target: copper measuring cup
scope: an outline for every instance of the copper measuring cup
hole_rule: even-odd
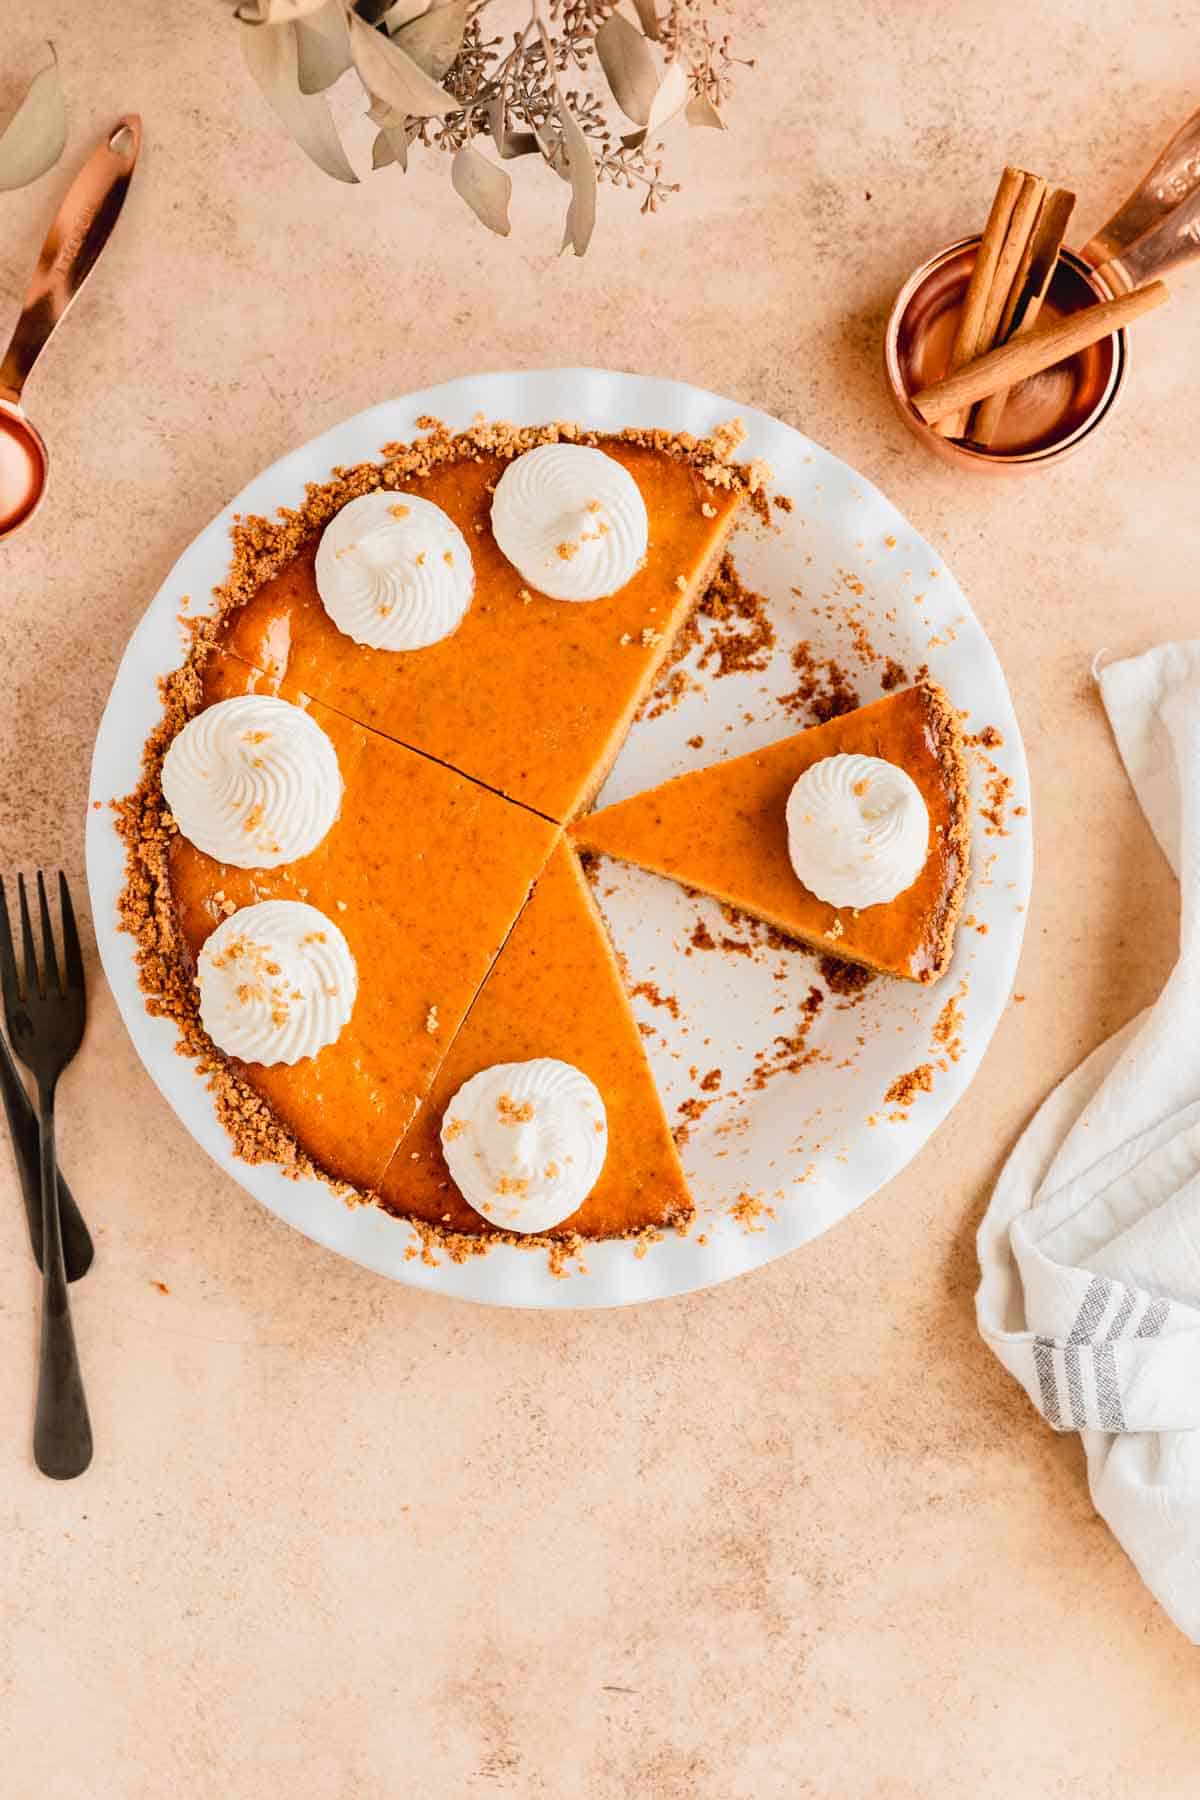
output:
[[[40,353],[71,304],[104,247],[122,207],[141,144],[141,118],[132,114],[124,116],[90,157],[72,183],[52,223],[27,290],[14,333],[0,365],[0,539],[12,534],[34,514],[42,498],[48,476],[48,452],[43,438],[25,414],[21,402],[24,385]]]
[[[943,461],[989,473],[1023,470],[1054,460],[1077,448],[1112,411],[1124,387],[1129,367],[1129,337],[1124,329],[1014,389],[993,445],[986,447],[946,438],[931,429],[910,404],[909,395],[946,373],[954,329],[980,241],[977,236],[963,239],[930,257],[904,284],[891,310],[884,337],[885,370],[890,391],[905,425]],[[1121,207],[1079,253],[1062,250],[1042,316],[1049,319],[1128,291],[1200,255],[1200,113],[1198,109],[1175,135]]]

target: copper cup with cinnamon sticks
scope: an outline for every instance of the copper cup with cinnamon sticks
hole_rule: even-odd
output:
[[[941,460],[990,472],[1026,469],[1076,449],[1112,411],[1125,383],[1129,364],[1128,323],[1167,297],[1163,284],[1150,278],[1196,254],[1200,228],[1200,110],[1173,139],[1111,222],[1077,255],[1063,246],[1075,196],[1019,168],[1005,168],[982,234],[946,247],[915,271],[896,298],[885,335],[885,367],[891,391],[905,423]]]

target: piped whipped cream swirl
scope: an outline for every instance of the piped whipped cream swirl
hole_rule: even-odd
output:
[[[181,833],[200,850],[226,864],[242,868],[271,868],[302,858],[316,848],[339,815],[343,786],[334,746],[319,724],[301,708],[276,697],[242,694],[217,703],[190,720],[173,740],[163,761],[161,781],[164,798]]]
[[[391,490],[378,490],[350,501],[326,526],[316,553],[315,580],[324,607],[338,629],[360,644],[389,651],[412,651],[426,647],[454,633],[472,602],[475,574],[470,550],[460,530],[441,508],[418,496]]]
[[[648,542],[648,515],[638,485],[622,464],[597,449],[566,442],[538,447],[511,461],[496,484],[491,513],[493,532],[500,549],[529,585],[554,599],[588,602],[614,593],[627,584],[645,559]]]
[[[301,902],[270,900],[241,909],[223,920],[208,938],[197,957],[200,1021],[219,1049],[248,1063],[293,1064],[312,1056],[337,1039],[352,1013],[357,991],[357,966],[341,929],[316,908]]]
[[[892,900],[916,880],[928,855],[929,815],[921,793],[905,769],[878,757],[838,753],[814,763],[797,780],[786,803],[789,852],[797,876],[812,893],[833,906],[861,909]]]
[[[453,1180],[468,1203],[493,1225],[524,1234],[546,1230],[572,1215],[587,1197],[601,1172],[607,1152],[607,1119],[602,1097],[590,1079],[573,1065],[556,1059],[543,1059],[494,1065],[465,1081],[445,1111],[441,1129],[442,1148]]]

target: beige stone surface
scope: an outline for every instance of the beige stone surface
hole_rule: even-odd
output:
[[[1172,960],[1177,892],[1129,795],[1086,675],[1091,655],[1196,631],[1197,272],[1180,277],[1174,305],[1136,327],[1133,376],[1122,409],[1082,455],[1026,482],[978,484],[925,458],[890,413],[878,366],[889,296],[922,254],[979,222],[1001,161],[1016,157],[1079,190],[1078,240],[1094,230],[1195,99],[1195,22],[1173,1],[1073,0],[1010,9],[982,0],[820,8],[739,0],[728,10],[759,71],[744,76],[727,137],[695,132],[671,144],[685,189],[655,221],[606,193],[593,252],[580,264],[554,259],[564,192],[550,175],[519,168],[512,240],[492,239],[463,212],[441,168],[336,187],[290,151],[243,73],[224,6],[0,0],[0,105],[9,103],[48,33],[61,51],[72,133],[61,171],[0,201],[0,310],[13,311],[60,188],[110,114],[141,108],[147,148],[117,237],[28,394],[53,450],[52,492],[35,526],[0,550],[0,868],[63,863],[82,892],[82,818],[92,737],[123,642],[176,555],[232,491],[279,453],[375,399],[470,370],[580,361],[694,379],[800,425],[875,480],[940,547],[974,601],[1008,671],[1033,768],[1039,871],[1018,991],[971,1093],[904,1178],[811,1248],[723,1289],[625,1314],[546,1317],[483,1311],[417,1294],[340,1262],[278,1223],[212,1167],[160,1100],[129,1046],[93,960],[90,1035],[61,1092],[62,1160],[96,1229],[100,1256],[75,1305],[100,1448],[86,1479],[60,1488],[36,1475],[28,1453],[38,1297],[7,1157],[0,1161],[0,1788],[8,1799],[456,1800],[477,1794],[572,1800],[738,1800],[1192,1796],[1200,1780],[1200,1667],[1091,1510],[1075,1440],[1053,1438],[974,1335],[974,1227],[1012,1138],[1049,1086],[1156,993]]]

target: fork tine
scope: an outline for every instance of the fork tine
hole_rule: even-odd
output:
[[[54,934],[43,873],[40,869],[37,874],[37,884],[43,947],[43,957],[42,962],[44,983],[47,991],[56,990],[62,992],[62,985],[59,973]]]
[[[23,874],[18,874],[18,892],[24,960],[24,991],[27,1000],[35,994],[44,994],[37,963],[26,886]]]
[[[11,925],[3,880],[0,878],[0,977],[6,1010],[16,1008],[20,1001],[20,987]]]
[[[84,970],[79,935],[71,897],[65,874],[60,869],[58,880],[64,943],[64,967],[68,989],[84,990]]]

